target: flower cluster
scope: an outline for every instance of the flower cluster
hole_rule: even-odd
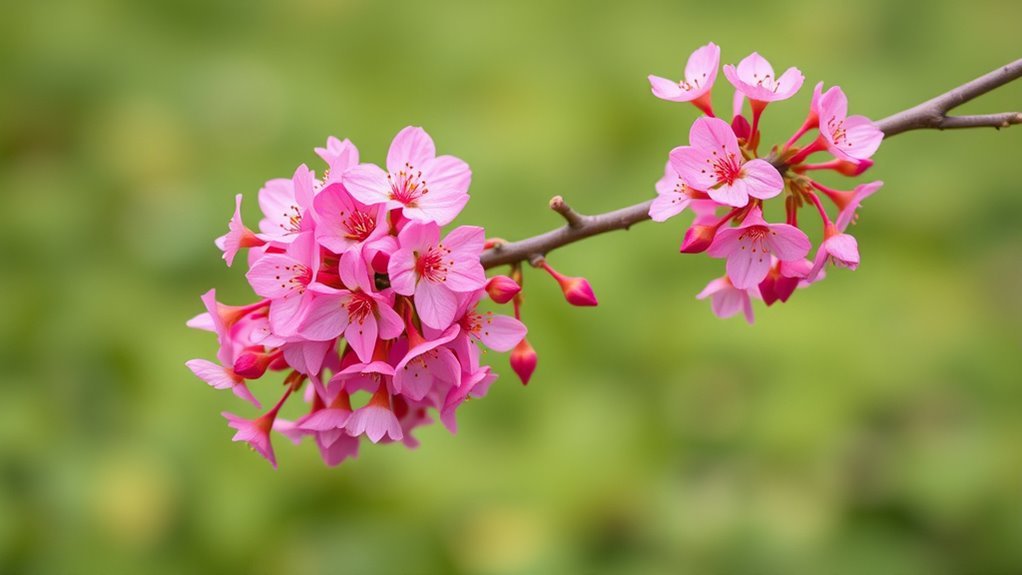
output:
[[[768,61],[755,52],[734,66],[723,65],[724,76],[735,90],[731,123],[715,117],[710,96],[718,71],[721,49],[712,42],[696,50],[688,59],[684,80],[676,81],[649,75],[653,95],[668,101],[690,102],[705,114],[692,123],[688,145],[676,147],[670,153],[663,177],[656,184],[657,197],[649,209],[651,219],[662,222],[689,208],[695,215],[679,251],[686,253],[706,252],[712,257],[726,259],[726,275],[710,282],[697,298],[711,298],[712,311],[721,318],[742,313],[753,322],[752,298],[762,299],[767,305],[787,301],[796,289],[822,279],[827,262],[854,270],[860,260],[856,239],[846,232],[861,202],[883,184],[879,181],[859,185],[849,192],[832,189],[809,177],[806,172],[823,170],[855,178],[869,168],[884,135],[867,117],[847,115],[848,99],[837,85],[824,92],[822,82],[815,87],[805,122],[783,146],[774,146],[766,157],[759,157],[760,117],[769,103],[790,98],[801,88],[805,77],[793,66],[777,77]],[[809,237],[799,227],[798,210],[809,203],[819,212],[823,236],[812,261],[806,259],[813,247]],[[763,214],[767,201],[784,195],[784,223],[769,223]],[[839,215],[832,220],[819,197],[821,192],[836,206]],[[822,151],[831,154],[828,161],[809,163],[807,158]],[[798,143],[813,130],[817,136],[803,146]],[[748,99],[752,122],[742,114]]]
[[[527,329],[519,319],[519,282],[504,276],[486,277],[479,258],[487,244],[482,227],[459,226],[444,234],[440,228],[452,222],[467,203],[471,172],[466,162],[449,155],[437,156],[433,140],[422,128],[407,127],[393,139],[384,167],[359,162],[359,152],[350,141],[333,138],[315,151],[329,166],[320,179],[304,164],[288,179],[272,179],[259,191],[258,200],[263,216],[255,232],[242,223],[240,194],[227,233],[216,241],[228,266],[247,248],[247,281],[260,300],[241,307],[219,303],[212,289],[202,297],[206,310],[187,325],[216,333],[219,345],[216,362],[198,359],[187,362],[189,368],[212,387],[229,390],[262,409],[247,383],[269,372],[283,373],[284,392],[272,408],[251,420],[224,412],[236,435],[276,466],[270,432],[277,431],[297,443],[305,436],[312,436],[326,464],[333,466],[357,454],[362,436],[373,442],[401,442],[414,448],[413,428],[431,422],[428,410],[435,410],[446,427],[455,432],[455,411],[467,398],[483,396],[497,375],[481,363],[478,343],[500,353],[514,350],[510,361],[525,383],[535,366],[536,356],[524,338]],[[309,406],[308,413],[292,421],[277,415],[291,397],[302,396]],[[484,297],[500,304],[514,301],[514,318],[478,309]]]

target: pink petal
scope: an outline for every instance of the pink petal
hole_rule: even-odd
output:
[[[199,359],[194,359],[186,362],[186,366],[198,377],[215,389],[229,389],[242,380],[238,376],[234,375],[232,371],[222,366],[207,360]]]
[[[314,294],[311,299],[306,313],[297,331],[305,338],[318,341],[327,341],[338,337],[348,326],[349,317],[345,304],[350,297],[350,293],[345,290],[338,290],[340,294],[334,295]]]
[[[716,188],[706,190],[711,199],[719,203],[735,207],[743,207],[747,205],[749,200],[748,187],[748,182],[743,179],[737,179],[730,185],[725,183]]]
[[[391,284],[391,286],[395,293],[407,296],[414,294],[418,280],[415,270],[416,260],[412,248],[403,248],[394,252],[391,256],[388,263],[388,274]]]
[[[404,331],[405,327],[402,318],[389,304],[377,299],[377,317],[379,333],[379,337],[384,340],[388,340],[396,338]]]
[[[254,292],[263,297],[274,299],[280,298],[291,292],[293,288],[289,281],[292,275],[287,269],[299,263],[289,256],[282,254],[267,254],[260,258],[246,273],[246,277]]]
[[[467,194],[471,180],[471,171],[467,163],[456,157],[448,155],[444,155],[431,160],[425,163],[422,169],[424,177],[428,184],[429,194],[419,199],[419,203],[427,203],[433,194],[453,194],[457,196],[463,196]]]
[[[768,274],[771,264],[769,254],[763,253],[752,253],[746,249],[730,253],[727,260],[726,269],[728,277],[736,288],[745,289],[758,285]]]
[[[738,159],[742,157],[736,136],[727,122],[718,118],[713,118],[704,116],[695,120],[690,129],[689,141],[690,145],[707,153],[715,151],[718,155],[725,155],[734,154]]]
[[[351,141],[347,139],[341,141],[331,135],[328,139],[326,148],[315,148],[315,152],[328,164],[330,172],[330,181],[339,181],[344,172],[348,169],[359,164],[359,151]]]
[[[774,79],[774,70],[768,61],[756,52],[754,52],[740,61],[737,67],[737,76],[744,82],[748,84],[753,85],[767,77]]]
[[[454,293],[446,287],[430,281],[421,281],[417,284],[414,294],[414,301],[416,310],[421,320],[426,324],[436,329],[446,329],[455,320],[458,304],[458,300]]]
[[[856,240],[852,235],[842,233],[831,237],[824,241],[824,247],[829,254],[843,266],[853,270],[857,268],[860,261],[860,257]]]
[[[720,48],[712,42],[697,49],[690,55],[685,68],[685,73],[686,79],[691,83],[696,80],[703,93],[714,84],[718,71],[720,52]]]
[[[375,317],[367,316],[362,323],[354,322],[349,323],[345,331],[345,337],[360,360],[364,362],[368,362],[372,360],[373,352],[375,348],[378,332],[378,328]]]
[[[784,187],[784,181],[778,170],[765,160],[754,159],[745,163],[742,168],[741,178],[746,184],[747,195],[759,199],[770,199],[780,194]]]
[[[792,67],[785,71],[777,81],[777,87],[775,100],[781,100],[789,98],[799,91],[804,81],[804,77],[798,68]]]
[[[836,225],[839,231],[843,232],[847,229],[854,217],[856,212],[862,201],[874,194],[883,185],[883,181],[875,181],[869,183],[856,186],[852,199],[841,211],[837,220]]]
[[[527,328],[523,323],[511,316],[488,314],[483,316],[478,336],[484,345],[495,351],[502,352],[510,351],[526,336]]]
[[[351,416],[347,424],[347,428],[350,435],[357,436],[364,434],[374,443],[378,443],[384,436],[388,436],[395,441],[399,441],[404,437],[398,419],[391,410],[377,405],[370,404],[355,411]]]
[[[329,446],[323,445],[318,441],[317,442],[322,458],[325,464],[330,467],[335,467],[348,458],[357,458],[359,443],[359,438],[346,435],[342,435]]]
[[[390,199],[392,188],[386,172],[374,164],[361,164],[346,171],[342,178],[343,185],[354,198],[366,205],[385,203],[390,207],[400,207],[400,203]]]
[[[843,155],[852,160],[864,160],[870,158],[878,149],[884,137],[883,132],[878,129],[873,122],[864,116],[858,115],[846,118],[844,125],[848,145],[835,146],[835,152],[838,148]]]
[[[654,75],[649,75],[648,78],[651,88],[652,93],[658,98],[670,101],[687,101],[692,98],[688,98],[688,92],[682,89],[678,82]]]
[[[406,162],[414,169],[421,170],[427,161],[433,159],[436,155],[435,145],[430,136],[420,127],[408,126],[400,131],[395,137],[391,144],[387,158],[387,169],[392,175],[406,169]]]
[[[803,260],[811,249],[811,243],[807,235],[798,228],[787,224],[769,224],[770,233],[765,240],[770,251],[783,261]]]
[[[707,255],[716,258],[728,257],[732,253],[740,249],[739,238],[743,232],[743,228],[726,228],[717,233],[707,251]]]
[[[680,146],[675,148],[670,152],[669,159],[671,166],[690,187],[699,190],[708,190],[718,182],[711,170],[706,170],[710,156],[707,152],[692,146]]]

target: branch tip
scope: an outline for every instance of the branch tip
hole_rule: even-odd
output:
[[[558,195],[552,197],[549,203],[549,208],[561,215],[566,221],[569,227],[575,229],[582,227],[584,224],[583,217],[572,209],[564,200],[562,196]]]

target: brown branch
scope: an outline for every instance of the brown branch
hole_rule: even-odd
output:
[[[1022,58],[964,84],[930,100],[875,122],[886,138],[905,132],[920,129],[953,129],[983,127],[1000,128],[1022,123],[1022,113],[1016,112],[966,116],[947,116],[948,112],[961,105],[1014,80],[1022,77]],[[652,200],[601,214],[586,216],[578,214],[567,205],[561,196],[556,196],[550,200],[550,207],[566,220],[566,226],[538,235],[514,242],[500,244],[484,252],[481,258],[484,269],[524,261],[539,261],[552,250],[601,233],[628,228],[637,223],[649,220],[648,212]],[[775,166],[782,171],[786,168],[774,162]]]
[[[976,98],[1010,82],[1022,76],[1022,59],[1019,59],[918,105],[875,122],[887,137],[907,131],[919,129],[937,129],[967,127],[1006,127],[1003,123],[1012,124],[1022,123],[1019,114],[1001,114],[986,116],[967,116],[956,118],[947,116],[948,112]],[[967,124],[959,124],[967,119],[977,123]]]

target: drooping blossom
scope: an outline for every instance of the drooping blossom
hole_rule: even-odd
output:
[[[227,234],[216,239],[215,243],[223,252],[223,258],[230,268],[233,264],[234,258],[240,249],[262,246],[265,242],[245,226],[242,220],[241,213],[242,194],[237,194],[235,211],[229,223],[229,230]]]
[[[678,82],[654,75],[648,77],[653,94],[660,99],[679,102],[691,102],[709,115],[713,116],[712,105],[710,99],[711,91],[718,72],[720,53],[720,48],[715,44],[711,42],[697,49],[690,55],[685,68],[685,78]]]
[[[414,296],[415,307],[422,321],[431,327],[442,330],[452,323],[457,311],[459,295],[485,287],[486,278],[478,257],[483,250],[484,232],[482,228],[471,226],[462,226],[452,230],[441,242],[439,225],[432,223],[409,222],[398,235],[399,249],[390,256],[388,270],[391,285],[396,293],[407,296]]]
[[[403,437],[403,432],[400,424],[391,406],[391,397],[385,385],[380,385],[370,400],[368,404],[355,410],[348,419],[346,426],[348,433],[353,436],[366,435],[374,444],[386,437],[393,441],[400,441]]]
[[[735,288],[742,290],[757,286],[766,276],[771,266],[771,255],[775,255],[781,261],[799,260],[805,257],[811,248],[810,242],[805,233],[793,226],[786,224],[770,224],[763,220],[761,210],[757,207],[750,210],[744,221],[739,226],[720,230],[706,254],[718,258],[727,258],[726,270],[727,276]]]
[[[400,131],[391,144],[386,163],[387,172],[373,164],[363,164],[347,170],[341,180],[355,198],[367,205],[382,203],[389,209],[400,208],[405,218],[419,222],[431,222],[442,226],[451,222],[470,199],[467,192],[471,178],[470,169],[464,161],[452,156],[437,156],[433,140],[422,128],[409,126]]]
[[[704,299],[708,297],[711,299],[711,309],[716,316],[723,319],[731,317],[739,313],[743,313],[747,322],[751,324],[755,321],[751,301],[751,295],[759,295],[755,285],[744,289],[735,287],[728,277],[724,276],[713,280],[697,295],[697,299]]]
[[[777,196],[782,190],[784,185],[782,177],[774,167],[762,159],[745,160],[736,137],[728,123],[716,118],[702,117],[693,122],[690,132],[690,145],[677,147],[670,152],[670,164],[689,187],[706,192],[713,201],[737,207],[744,207],[750,198],[767,199]]]

